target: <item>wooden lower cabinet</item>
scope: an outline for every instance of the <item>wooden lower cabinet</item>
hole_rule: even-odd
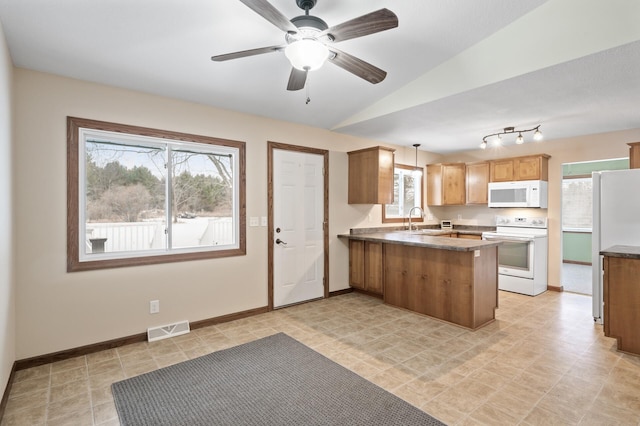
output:
[[[640,274],[640,259],[635,259],[605,256],[603,260],[604,274],[603,288],[604,308],[603,316],[605,336],[616,338],[618,350],[640,355],[640,302],[640,286],[637,281]]]
[[[463,234],[459,233],[458,236],[458,238],[469,239],[478,240],[482,240],[482,236],[481,235],[473,234]]]
[[[350,285],[355,288],[376,294],[382,295],[383,291],[383,255],[382,253],[383,247],[382,243],[367,242],[363,241],[350,240],[349,245]]]
[[[404,308],[472,329],[478,328],[494,320],[498,301],[497,278],[497,247],[492,247],[474,251],[465,251],[445,250],[396,244],[384,244],[384,301],[389,304]]]

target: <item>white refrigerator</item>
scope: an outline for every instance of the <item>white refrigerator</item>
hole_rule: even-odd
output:
[[[592,172],[593,197],[592,255],[593,313],[595,321],[602,323],[603,299],[603,281],[602,258],[598,252],[614,245],[631,245],[640,246],[640,169],[631,169],[627,170]]]

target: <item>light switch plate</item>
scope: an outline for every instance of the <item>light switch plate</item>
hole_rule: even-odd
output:
[[[268,226],[268,222],[267,217],[263,216],[261,218],[261,226],[265,227]]]
[[[254,227],[259,226],[259,218],[257,217],[250,217],[249,226]]]

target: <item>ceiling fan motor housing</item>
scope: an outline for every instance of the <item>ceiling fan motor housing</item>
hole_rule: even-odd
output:
[[[329,28],[325,21],[318,17],[309,15],[301,15],[303,16],[298,16],[291,19],[291,23],[301,30],[309,30],[314,31],[321,32]]]

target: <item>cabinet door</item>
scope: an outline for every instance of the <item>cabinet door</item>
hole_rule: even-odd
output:
[[[490,162],[490,182],[497,182],[514,181],[514,163],[513,159],[504,159],[502,160],[495,160]]]
[[[443,165],[439,164],[434,164],[432,165],[427,165],[427,205],[432,206],[438,206],[442,205],[443,195]]]
[[[387,244],[385,248],[384,271],[384,278],[385,284],[383,296],[385,303],[404,308],[408,308],[411,303],[414,303],[412,299],[413,285],[412,281],[413,279],[410,269],[414,260],[409,257],[411,253],[405,246],[398,244]]]
[[[365,273],[364,282],[365,286],[365,290],[379,294],[383,294],[383,247],[382,243],[365,242],[365,263],[364,267]]]
[[[466,204],[488,204],[488,186],[490,169],[488,162],[482,162],[480,163],[472,163],[466,165]]]
[[[457,164],[433,164],[427,165],[427,205],[431,206],[452,205],[461,205],[465,204],[465,179],[465,163]]]
[[[465,185],[465,164],[452,164],[450,165],[445,165],[443,171],[443,205],[464,205],[466,200]]]
[[[541,180],[541,157],[527,157],[525,158],[519,158],[515,159],[514,165],[515,173],[516,180]]]
[[[359,241],[349,240],[349,277],[350,285],[353,287],[364,290],[365,288],[365,245],[363,241]]]

